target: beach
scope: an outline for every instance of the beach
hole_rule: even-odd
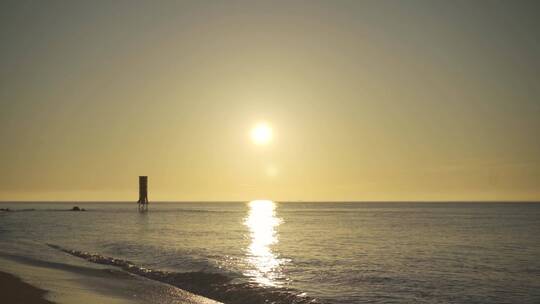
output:
[[[20,303],[91,304],[355,304],[540,304],[540,0],[410,1],[378,0],[263,0],[69,1],[0,0],[0,137],[2,145],[0,161],[0,304]]]
[[[44,297],[47,292],[22,281],[22,280],[15,276],[11,274],[3,272],[0,272],[0,278],[1,294],[2,302],[6,303],[15,304],[52,304],[53,302],[46,300]]]
[[[138,304],[147,303],[180,304],[220,304],[218,302],[205,298],[167,284],[151,280],[119,270],[114,267],[95,267],[84,262],[78,263],[67,256],[60,256],[61,263],[51,261],[7,254],[0,252],[0,270],[5,277],[0,285],[0,294],[9,296],[7,303],[11,304],[24,303],[44,303],[67,304],[79,303],[92,304]],[[42,247],[37,250],[44,251],[46,247]]]
[[[67,212],[74,204],[56,203],[0,203],[0,207],[14,211],[0,213],[0,271],[13,274],[26,283],[48,292],[42,295],[46,300],[59,304],[125,304],[146,303],[175,304],[194,303],[261,304],[271,302],[278,304],[326,303],[331,304],[390,303],[540,303],[539,263],[540,247],[538,241],[540,204],[494,203],[288,203],[265,201],[233,203],[161,203],[152,205],[147,213],[139,213],[135,204],[113,203],[78,203],[86,212]]]

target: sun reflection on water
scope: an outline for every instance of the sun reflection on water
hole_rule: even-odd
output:
[[[276,281],[281,275],[280,266],[282,262],[270,247],[278,242],[278,236],[276,232],[276,227],[281,224],[281,220],[276,215],[275,211],[276,205],[273,201],[265,200],[254,200],[249,203],[249,212],[244,224],[248,227],[250,232],[251,242],[248,248],[248,263],[254,266],[245,274],[255,279],[257,283],[270,286],[276,286],[280,284]]]

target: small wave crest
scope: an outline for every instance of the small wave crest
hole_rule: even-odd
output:
[[[263,287],[253,283],[233,283],[231,278],[223,274],[206,272],[201,271],[180,273],[149,269],[138,265],[128,260],[118,259],[97,254],[82,251],[66,249],[56,245],[50,244],[46,244],[50,247],[97,264],[116,266],[127,272],[165,283],[215,300],[230,304],[242,304],[246,303],[259,304],[266,304],[270,303],[279,304],[295,304],[320,303],[315,299],[307,296],[303,293],[292,289],[275,287]]]

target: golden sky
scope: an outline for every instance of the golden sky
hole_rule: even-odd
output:
[[[83,1],[2,1],[0,5],[0,200],[137,200],[138,175],[149,175],[149,200],[249,200],[258,198],[294,200],[540,200],[540,26],[538,1]],[[269,143],[257,146],[249,137],[254,125],[265,121],[274,135]]]

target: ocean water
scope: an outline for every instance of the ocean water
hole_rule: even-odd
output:
[[[51,203],[1,203],[0,208],[36,210],[0,213],[0,257],[52,268],[74,267],[118,270],[118,275],[125,273],[146,278],[145,282],[163,282],[224,303],[532,303],[540,303],[540,204],[502,203],[285,203],[265,201],[231,203],[154,203],[148,213],[138,213],[135,203],[76,203],[87,212],[64,212],[75,204]]]

